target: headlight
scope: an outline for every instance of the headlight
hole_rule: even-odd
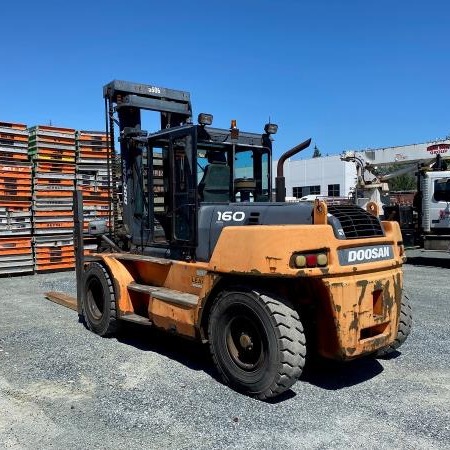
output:
[[[211,125],[213,121],[213,116],[212,114],[200,113],[198,116],[198,121],[200,125]]]
[[[278,125],[270,123],[269,123],[265,125],[264,129],[267,134],[276,134],[278,129]]]

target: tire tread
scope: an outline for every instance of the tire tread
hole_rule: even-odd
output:
[[[90,322],[89,318],[87,317],[84,311],[85,320],[89,329],[95,333],[100,335],[104,337],[109,337],[115,335],[118,329],[118,325],[116,305],[115,293],[113,284],[110,276],[104,265],[97,262],[92,262],[87,266],[85,274],[87,274],[91,271],[100,270],[108,288],[108,292],[104,294],[108,296],[108,304],[105,304],[105,308],[109,308],[109,319],[107,324],[101,329]],[[86,298],[83,300],[87,301]]]
[[[397,335],[394,341],[388,346],[381,349],[376,352],[376,356],[381,358],[388,357],[397,351],[397,350],[407,339],[411,331],[412,325],[412,309],[409,298],[405,295],[403,295],[401,302],[400,316],[398,326]]]
[[[288,302],[284,301],[279,301],[268,296],[256,293],[265,304],[266,308],[271,312],[272,318],[276,315],[283,318],[276,321],[277,331],[279,334],[278,339],[282,356],[278,371],[277,376],[271,386],[264,392],[257,395],[257,398],[263,400],[280,394],[290,388],[298,379],[302,373],[306,357],[306,348],[302,343],[304,340],[304,331],[298,314]],[[283,329],[283,334],[281,334],[281,326]]]
[[[299,315],[292,305],[286,301],[255,291],[245,293],[252,296],[256,302],[260,302],[265,310],[271,321],[275,331],[279,354],[276,372],[269,386],[265,388],[262,392],[245,392],[248,394],[261,400],[265,400],[278,395],[289,389],[299,378],[304,368],[306,355],[306,344],[305,335]],[[222,368],[213,346],[209,345],[213,361],[219,373],[226,384],[233,384],[233,380],[229,380],[228,377]],[[210,315],[214,316],[215,307],[220,304],[221,298],[233,291],[225,291],[216,298],[216,304]],[[214,327],[214,320],[209,320],[208,333],[211,337]]]

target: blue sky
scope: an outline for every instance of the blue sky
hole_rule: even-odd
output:
[[[374,148],[428,141],[450,135],[450,30],[449,26],[450,2],[443,0],[379,0],[375,1],[353,0],[288,0],[281,2],[262,0],[248,0],[220,2],[180,1],[161,2],[129,0],[125,2],[96,0],[71,2],[26,0],[21,2],[7,2],[0,7],[0,121],[14,121],[34,125],[50,123],[79,129],[102,130],[104,126],[102,86],[114,78],[190,91],[195,117],[200,112],[212,112],[215,127],[228,127],[231,119],[236,119],[240,130],[260,132],[269,118],[280,126],[275,143],[275,157],[310,136],[323,154],[334,154],[349,149]],[[306,150],[303,157],[311,156],[312,150]]]

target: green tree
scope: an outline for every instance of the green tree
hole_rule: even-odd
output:
[[[411,173],[402,174],[392,178],[387,181],[390,191],[411,191],[416,190],[417,186],[416,178],[414,175],[414,168]],[[399,170],[404,166],[397,164],[391,164],[393,165],[383,167],[382,169],[377,172],[377,176],[384,175],[388,175],[395,172]]]
[[[322,156],[320,151],[316,145],[315,144],[313,155],[312,157],[315,158],[320,157]]]
[[[403,174],[388,180],[388,183],[390,191],[409,191],[416,190],[417,186],[416,178],[409,174]]]

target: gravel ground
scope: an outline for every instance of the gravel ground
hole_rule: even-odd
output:
[[[413,331],[398,357],[387,360],[366,359],[345,364],[328,363],[314,369],[288,393],[275,401],[266,403],[240,395],[218,382],[206,347],[147,329],[131,327],[117,339],[103,339],[88,331],[79,323],[75,312],[45,300],[42,293],[52,290],[75,293],[74,273],[70,272],[0,279],[2,310],[0,317],[0,448],[60,449],[113,448],[126,447],[130,449],[265,449],[334,448],[357,449],[450,449],[450,302],[447,290],[448,270],[440,267],[407,264],[405,268],[406,287],[414,309]]]

